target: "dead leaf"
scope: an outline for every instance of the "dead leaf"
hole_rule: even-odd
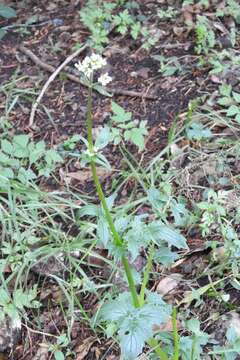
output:
[[[189,27],[192,28],[194,27],[194,21],[192,13],[193,13],[192,8],[191,6],[184,6],[182,10],[182,14],[184,19],[185,24]]]
[[[93,344],[96,340],[96,338],[94,337],[90,337],[86,339],[79,345],[74,349],[77,355],[76,360],[83,360],[88,355],[89,351],[91,348]]]
[[[40,345],[39,349],[38,349],[36,354],[33,359],[34,360],[48,360],[48,350],[49,346],[44,344],[42,345]]]
[[[185,29],[182,27],[178,27],[174,26],[173,29],[174,34],[175,34],[179,37],[184,33]]]
[[[85,169],[80,171],[74,172],[70,172],[65,174],[65,179],[73,179],[79,181],[80,183],[84,183],[92,180],[92,175],[91,170]],[[102,168],[97,168],[97,173],[99,177],[101,180],[105,180],[111,173],[109,170]]]
[[[173,331],[173,328],[172,319],[169,319],[168,321],[164,323],[159,325],[155,325],[153,326],[153,330],[156,331],[169,332]],[[182,328],[183,327],[180,321],[177,318],[177,328],[178,330]]]
[[[178,273],[176,273],[168,276],[167,276],[161,280],[160,281],[157,286],[156,290],[161,296],[165,296],[167,294],[171,292],[177,287],[179,283],[182,278],[182,275]]]

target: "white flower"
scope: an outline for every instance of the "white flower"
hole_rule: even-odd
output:
[[[91,74],[92,74],[93,70],[91,67],[91,60],[89,56],[87,56],[81,63],[79,60],[79,62],[75,64],[75,66],[78,70],[78,71],[82,73],[88,78],[90,78]]]
[[[102,84],[104,86],[105,86],[112,81],[112,77],[108,75],[110,74],[107,73],[102,74],[98,79],[98,82]]]
[[[15,329],[21,329],[21,319],[18,317],[14,318],[16,319],[12,319],[12,328]]]
[[[97,70],[101,68],[107,64],[106,60],[100,55],[98,54],[94,54],[94,53],[89,57],[90,56],[86,56],[84,60],[81,62],[76,63],[75,66],[78,70],[78,71],[82,73],[88,78],[90,78],[94,70]]]
[[[104,59],[101,55],[97,54],[95,54],[93,53],[90,58],[91,62],[91,66],[93,70],[97,70],[102,68],[103,67],[107,65],[106,59]]]

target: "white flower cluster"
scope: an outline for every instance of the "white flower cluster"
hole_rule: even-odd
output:
[[[76,63],[75,66],[78,70],[78,71],[82,73],[89,79],[90,79],[92,75],[95,70],[98,70],[107,65],[106,59],[104,59],[101,55],[93,53],[91,56],[88,56],[81,62]],[[104,73],[98,78],[98,82],[105,86],[110,82],[112,81],[112,79],[109,75],[108,73]]]
[[[105,73],[103,74],[98,78],[98,82],[102,84],[104,86],[105,86],[112,81],[112,77],[107,74],[109,73]]]

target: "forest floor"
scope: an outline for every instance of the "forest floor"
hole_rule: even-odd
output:
[[[134,1],[127,1],[129,13],[150,29],[146,39],[133,39],[128,32],[121,34],[112,29],[102,52],[113,80],[109,87],[112,97],[102,95],[95,90],[93,98],[94,130],[96,134],[110,119],[112,99],[139,121],[146,120],[148,132],[142,153],[129,143],[123,151],[113,144],[103,151],[113,170],[101,170],[100,175],[106,194],[117,192],[116,206],[119,210],[144,215],[157,216],[177,227],[186,238],[188,249],[179,251],[175,260],[170,264],[154,263],[148,288],[164,297],[165,302],[178,306],[178,325],[181,336],[198,336],[184,325],[188,319],[198,318],[201,330],[211,340],[198,344],[197,357],[182,354],[182,359],[220,359],[218,354],[208,355],[215,345],[235,346],[226,336],[227,329],[235,327],[239,337],[240,319],[239,313],[240,299],[239,267],[240,245],[239,237],[240,201],[239,187],[240,153],[239,143],[240,119],[240,49],[239,16],[227,0],[215,5],[213,1],[188,1],[153,1]],[[28,360],[61,359],[91,359],[110,360],[119,359],[119,348],[115,339],[106,337],[102,327],[95,324],[94,316],[109,292],[113,293],[124,288],[119,282],[117,269],[107,251],[95,245],[96,227],[91,218],[79,216],[83,205],[97,202],[90,171],[76,157],[82,147],[71,138],[76,135],[85,136],[88,89],[75,81],[79,76],[74,64],[90,53],[91,49],[87,48],[63,69],[46,90],[31,121],[30,117],[33,104],[51,73],[51,65],[55,70],[76,48],[76,44],[86,44],[91,32],[82,22],[79,13],[87,1],[8,1],[7,4],[16,10],[16,16],[10,19],[0,18],[0,29],[5,28],[5,33],[1,40],[0,67],[0,125],[1,137],[0,168],[12,183],[8,190],[0,184],[1,206],[0,210],[2,247],[0,251],[1,288],[7,289],[14,301],[18,293],[23,302],[17,307],[22,319],[21,330],[14,330],[10,320],[0,327],[0,359]],[[17,165],[4,162],[5,143],[19,134],[28,135],[31,142],[38,143],[44,141],[47,149],[54,149],[53,159],[45,164],[31,163],[25,156],[19,158],[23,168],[36,172],[29,185],[19,176],[8,176],[11,166],[15,175]],[[146,250],[142,246],[134,264],[136,272],[141,272],[146,263]],[[155,187],[159,192],[151,204],[146,199],[145,189]],[[171,324],[167,323],[159,330],[171,332]],[[10,314],[4,307],[5,303],[0,298],[0,311]],[[23,299],[25,292],[34,288],[35,293]],[[40,301],[40,307],[31,306],[33,301]],[[68,79],[66,73],[71,73],[76,79]],[[56,153],[64,157],[61,162]],[[221,359],[231,359],[223,354]],[[32,256],[32,262],[26,259]]]

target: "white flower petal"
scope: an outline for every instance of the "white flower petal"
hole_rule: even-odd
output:
[[[112,81],[112,77],[108,75],[110,74],[107,73],[102,74],[98,79],[98,82],[102,84],[104,86],[105,86]]]

